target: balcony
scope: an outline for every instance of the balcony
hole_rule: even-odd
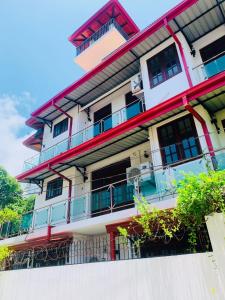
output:
[[[96,32],[89,38],[84,41],[81,45],[76,48],[77,53],[77,57],[79,55],[89,47],[99,40],[99,39],[113,28],[116,28],[125,39],[128,40],[129,38],[128,34],[123,30],[121,26],[117,23],[115,19],[112,18],[105,24]]]
[[[54,157],[68,150],[78,146],[82,144],[100,134],[115,127],[136,116],[145,110],[144,99],[140,99],[121,109],[93,124],[74,134],[71,139],[71,143],[69,143],[69,138],[68,138],[45,150],[41,151],[41,153],[25,161],[24,163],[23,172],[27,171],[44,162],[49,160]]]
[[[215,150],[215,155],[212,159],[207,151],[202,150],[202,154],[193,153],[193,155],[176,163],[163,166],[155,165],[149,162],[149,167],[142,171],[137,175],[133,176],[127,175],[127,179],[93,190],[89,192],[73,198],[70,203],[68,199],[30,212],[23,215],[20,221],[15,223],[8,223],[3,225],[0,230],[0,237],[5,238],[31,232],[49,225],[54,226],[61,224],[66,224],[69,213],[70,222],[76,222],[87,219],[98,217],[105,214],[111,214],[126,209],[134,207],[134,197],[145,197],[149,203],[162,203],[162,201],[176,198],[176,190],[174,186],[174,181],[179,182],[184,177],[184,173],[190,173],[194,174],[207,173],[209,166],[218,170],[225,170],[225,149]],[[152,158],[162,154],[162,149],[151,153]],[[198,140],[205,137],[197,137]],[[137,165],[136,169],[141,168]]]
[[[86,72],[92,69],[110,54],[117,49],[126,42],[129,38],[128,34],[127,34],[114,18],[112,18],[106,23],[97,31],[93,33],[90,37],[86,39],[76,48],[77,54],[75,58],[75,63],[79,64]]]
[[[200,65],[193,69],[197,71],[197,75],[200,81],[206,80],[213,76],[222,72],[225,71],[225,52],[222,52],[222,53],[216,56]]]

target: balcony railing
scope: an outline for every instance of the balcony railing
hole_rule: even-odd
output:
[[[215,150],[215,156],[211,157],[209,153],[203,149],[201,154],[194,152],[192,156],[186,156],[181,160],[169,165],[161,166],[152,164],[140,174],[91,191],[87,193],[74,197],[69,203],[68,199],[48,206],[37,209],[24,215],[20,221],[15,223],[8,223],[3,225],[0,231],[0,237],[4,238],[28,232],[51,225],[53,226],[67,222],[68,214],[68,206],[70,202],[70,222],[75,222],[89,218],[97,217],[103,214],[113,213],[119,210],[126,209],[134,207],[134,197],[145,197],[150,203],[160,201],[171,199],[176,197],[176,190],[174,186],[174,179],[177,183],[184,177],[184,173],[191,173],[196,174],[208,172],[208,168],[220,170],[225,170],[225,149],[219,149]],[[163,149],[152,151],[151,156],[153,160],[159,155],[161,155]],[[196,138],[199,140],[204,138],[204,136]]]
[[[71,139],[71,144],[68,138],[45,150],[42,150],[41,153],[25,161],[24,164],[23,171],[29,170],[43,162],[47,161],[52,158],[60,154],[85,142],[106,131],[117,126],[131,118],[139,114],[145,110],[144,105],[144,99],[138,99],[138,100],[123,108],[109,115],[97,122],[93,124],[74,134]]]
[[[213,76],[224,71],[225,71],[225,52],[223,52],[218,55],[205,62],[204,63],[197,66],[197,67],[193,69],[196,70],[199,78],[201,79],[199,80],[204,80],[208,79]]]
[[[116,20],[112,18],[105,24],[96,32],[89,38],[86,39],[81,45],[76,48],[77,52],[77,55],[81,54],[84,51],[89,47],[92,45],[104,35],[113,28],[116,28],[125,39],[128,40],[129,38],[129,37],[125,31],[122,28],[116,21]]]
[[[163,238],[157,238],[153,241],[146,238],[143,244],[139,245],[135,244],[136,240],[141,238],[143,241],[143,236],[136,235],[132,235],[131,238],[126,238],[119,236],[115,236],[115,243],[114,256],[112,256],[112,248],[110,242],[110,238],[108,235],[96,236],[89,236],[89,239],[75,240],[76,241],[67,240],[59,242],[51,242],[50,244],[33,246],[25,250],[13,251],[0,267],[0,271],[9,270],[28,269],[64,265],[70,265],[112,261],[126,260],[177,255],[193,253],[187,242],[188,237],[187,233],[181,232],[183,233],[176,233],[176,236],[170,240],[167,238],[166,244]],[[212,251],[210,239],[206,228],[204,227],[197,232],[197,245],[195,251],[197,253],[208,252]]]

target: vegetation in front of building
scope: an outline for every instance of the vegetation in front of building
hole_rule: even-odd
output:
[[[163,235],[169,239],[171,239],[181,230],[185,229],[188,233],[188,241],[191,249],[194,251],[197,245],[197,232],[202,229],[205,224],[205,217],[211,214],[218,212],[218,213],[225,212],[225,171],[215,171],[209,170],[208,173],[203,173],[198,175],[188,174],[184,174],[184,179],[174,184],[177,190],[178,195],[177,200],[177,206],[173,209],[165,209],[161,210],[151,206],[145,198],[135,199],[137,209],[139,214],[133,217],[128,227],[129,228],[118,227],[119,233],[126,238],[130,236],[130,231],[134,232],[136,228],[141,228],[141,232],[142,232],[136,242],[138,244],[144,243],[145,239],[155,239],[159,238]]]
[[[26,198],[23,195],[23,191],[20,185],[15,178],[11,176],[0,166],[0,228],[4,223],[11,222],[20,222],[21,216],[28,211],[33,210],[35,198],[33,195]],[[9,256],[11,252],[8,247],[2,246],[0,249],[0,266],[3,261]]]

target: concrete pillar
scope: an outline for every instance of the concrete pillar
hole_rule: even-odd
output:
[[[222,290],[224,294],[224,300],[225,298],[225,218],[224,214],[220,213],[215,213],[211,215],[206,217],[206,223],[208,230],[213,250],[213,258],[215,261]]]

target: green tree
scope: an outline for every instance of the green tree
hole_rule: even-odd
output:
[[[10,209],[15,210],[20,214],[33,210],[34,207],[35,197],[36,196],[32,195],[28,197],[23,197],[23,191],[20,185],[16,180],[16,179],[8,174],[7,171],[0,167],[0,209],[4,209],[5,207],[9,207]]]
[[[3,208],[5,209],[0,210],[0,226],[7,222],[14,221],[18,220],[19,218],[19,217],[18,213],[8,208]],[[11,254],[11,252],[7,246],[1,246],[0,249],[0,266],[1,268],[2,264],[7,257]]]
[[[10,176],[4,168],[0,167],[0,209],[2,209],[22,199],[22,190],[19,184],[14,177]]]
[[[197,231],[200,230],[205,223],[205,218],[206,216],[216,212],[225,212],[225,171],[215,171],[209,170],[209,172],[197,175],[191,174],[184,174],[184,179],[176,183],[175,184],[178,193],[177,206],[172,210],[161,210],[154,208],[152,208],[144,198],[135,200],[139,215],[134,217],[133,218],[128,228],[124,228],[118,227],[118,230],[122,236],[127,237],[129,236],[129,227],[133,228],[137,226],[141,227],[143,234],[137,243],[142,243],[146,238],[152,238],[156,236],[156,232],[163,232],[168,238],[172,238],[176,232],[182,228],[180,227],[186,228],[189,235],[189,242],[192,249],[195,249],[197,241]]]

